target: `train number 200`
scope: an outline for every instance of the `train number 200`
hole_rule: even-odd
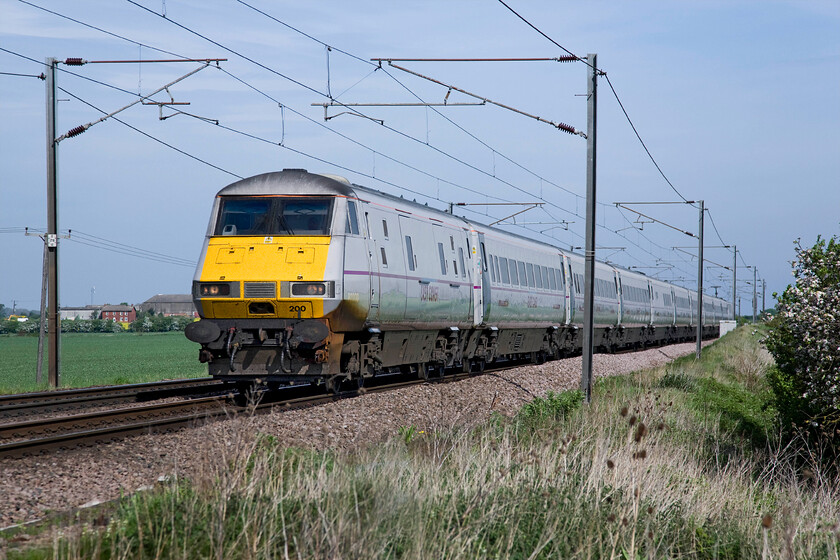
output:
[[[289,305],[288,311],[292,313],[304,313],[308,310],[307,309],[306,305]]]

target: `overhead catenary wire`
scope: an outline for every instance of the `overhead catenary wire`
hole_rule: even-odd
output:
[[[325,93],[320,91],[316,88],[307,85],[263,64],[192,29],[168,17],[162,16],[153,10],[141,5],[133,0],[125,0],[128,2],[150,13],[162,18],[176,26],[205,40],[238,56],[260,67],[294,83],[312,92],[327,97],[329,96]],[[495,179],[511,187],[521,190],[510,182],[502,180],[473,165],[442,150],[429,144],[424,143],[423,141],[392,127],[385,125],[386,128],[406,138],[428,146],[439,153],[456,161],[461,164]],[[141,44],[135,41],[131,41],[137,44]],[[320,42],[325,45],[327,43]]]
[[[346,55],[356,60],[372,66],[377,67],[377,65],[360,57],[341,49],[337,48],[306,33],[261,10],[258,9],[243,1],[237,0],[242,4],[248,7],[270,19],[318,43],[335,51]],[[290,79],[286,76],[262,64],[242,55],[236,51],[225,46],[197,32],[192,30],[188,27],[169,18],[163,18],[179,27],[202,38],[247,60],[284,78]],[[419,143],[424,144],[436,150],[445,155],[449,156],[433,146],[391,127],[385,126],[387,129],[402,135]],[[323,92],[294,80],[289,80],[294,83],[301,85],[310,91],[326,97],[330,97]],[[484,171],[457,158],[453,158],[458,162],[471,168],[476,171],[482,172]],[[140,6],[132,0],[127,1],[142,8],[147,11],[160,17],[164,17],[150,9]],[[389,76],[403,87],[409,91],[412,91],[395,78],[386,72]],[[500,154],[507,160],[514,163],[510,158]],[[487,148],[492,149],[486,143],[482,142]],[[443,116],[440,112],[434,109],[437,114]],[[474,139],[479,140],[474,135],[470,134]],[[581,195],[567,191],[579,197]],[[450,123],[454,124],[452,120],[447,118]],[[458,128],[466,132],[460,125]],[[507,182],[508,186],[515,186]],[[493,177],[491,173],[486,175]],[[495,148],[494,152],[499,153]],[[410,92],[415,96],[414,92]],[[517,164],[524,169],[521,165]]]
[[[105,30],[102,30],[102,31],[111,35],[120,37],[124,39],[146,47],[149,48],[160,51],[161,52],[168,52],[161,49],[158,49],[149,45],[143,44],[145,43],[140,43],[117,35],[109,32]],[[526,168],[525,168],[516,162],[505,156],[500,152],[494,148],[494,152],[498,154],[502,157],[506,159],[521,168],[527,171],[532,174],[534,173]],[[356,56],[351,54],[353,53],[347,53],[346,51],[342,51],[339,49],[334,48],[336,47],[332,47],[332,49],[338,52],[342,52],[342,53],[357,59],[357,60],[364,61],[364,60],[359,57],[354,57]],[[457,126],[469,134],[468,131],[467,131],[455,123],[443,115],[440,116],[442,116],[451,122],[452,124]],[[430,199],[435,199],[435,197],[427,197],[429,196],[419,192],[415,194],[418,194],[419,196],[423,196]],[[642,249],[641,245],[631,240],[627,240],[634,245],[640,247],[638,248]],[[474,138],[486,146],[487,144],[482,141],[473,135],[470,135]],[[401,82],[392,76],[390,77],[396,81],[396,82],[401,84],[404,88],[405,86]],[[578,196],[577,194],[567,190],[566,192],[568,192],[574,196],[581,198],[579,194]],[[533,196],[533,193],[530,193],[521,188],[517,190],[520,190],[521,192],[525,192]],[[574,212],[569,212],[567,213],[569,213],[575,216],[579,216],[580,215]],[[512,187],[516,188],[516,186],[511,184],[509,181],[507,184]],[[650,251],[645,250],[645,252],[651,255],[652,256],[656,256],[649,252]],[[474,165],[472,168],[479,171],[483,171],[484,170],[477,169]],[[382,154],[379,152],[374,150],[372,151],[376,154]],[[624,237],[622,238],[629,239],[625,236],[619,235],[619,237]],[[168,53],[177,56],[181,56],[174,53]],[[377,180],[382,180],[378,177],[373,177]],[[334,130],[327,127],[327,129],[332,131],[335,132]],[[567,212],[565,208],[559,208],[562,210]],[[613,233],[615,233],[614,231],[607,228],[607,229]],[[77,74],[71,72],[71,74],[76,75],[78,76]],[[239,2],[246,5],[248,5],[243,2]],[[282,22],[278,20],[278,23],[284,23]],[[83,25],[86,25],[82,22],[79,22]],[[83,78],[87,78],[83,76],[79,76]],[[626,217],[622,216],[625,220],[626,220]],[[235,176],[237,175],[232,173],[230,173]],[[533,174],[537,177],[539,175]],[[541,197],[538,198],[545,200]],[[132,2],[132,3],[136,5],[136,3]],[[321,43],[325,45],[327,44],[325,43]],[[389,76],[390,76],[390,74],[386,72]],[[325,163],[330,163],[326,161],[325,161]],[[484,195],[484,192],[480,194]],[[556,204],[552,206],[556,207]],[[576,232],[570,232],[573,234]],[[288,108],[287,104],[285,107]],[[26,2],[28,4],[32,4],[27,2]],[[313,38],[313,40],[318,40]],[[532,232],[535,233],[539,233],[537,232]],[[96,80],[92,80],[90,81],[94,81]],[[493,175],[489,175],[487,176],[491,176]],[[446,183],[450,183],[452,182],[448,182]],[[529,229],[531,228],[527,228],[525,229]],[[375,70],[371,71],[374,72]],[[438,114],[440,115],[439,111]],[[649,238],[648,241],[650,242]],[[109,87],[111,87],[110,84]],[[61,14],[56,14],[59,15]],[[225,48],[227,47],[222,47]],[[40,61],[35,61],[38,62]],[[192,157],[194,156],[189,156]],[[543,179],[545,178],[540,178]]]
[[[128,38],[108,31],[98,27],[94,26],[73,18],[68,17],[58,13],[51,10],[46,9],[26,1],[22,0],[25,4],[41,9],[47,12],[80,24],[85,26],[119,38],[135,44],[161,52],[174,56],[178,56],[182,58],[187,58],[179,55],[170,51],[163,50],[141,42],[133,40]],[[80,75],[62,68],[63,71],[75,76],[115,89],[129,93],[133,93],[100,81]],[[262,13],[273,20],[294,30],[316,41],[325,46],[329,46],[327,44],[287,24],[257,9],[258,12]],[[372,66],[376,69],[377,65],[363,59],[340,49],[333,49],[335,50],[362,62],[363,62]],[[487,147],[490,148],[488,145],[455,123],[449,118],[444,116],[448,121]],[[499,153],[496,149],[493,153],[497,153],[504,158],[510,162],[527,171],[533,174],[531,171],[512,160],[503,154]],[[453,158],[457,161],[462,164],[466,165],[479,172],[484,172],[481,169],[464,162],[458,158]],[[577,197],[581,196],[569,190],[559,186],[549,180],[545,179],[548,182]],[[413,94],[413,92],[398,80],[389,74],[390,77],[398,83],[405,89],[409,91]],[[398,131],[391,129],[411,139],[422,143],[422,141]],[[522,192],[528,192],[523,189],[517,187],[508,182],[507,184],[512,187],[516,188]],[[38,63],[40,62],[28,57],[24,57],[34,62]],[[328,127],[325,127],[326,129],[337,133],[337,131]],[[299,115],[310,120],[312,120],[300,113],[296,113]],[[497,179],[498,181],[498,178],[488,173],[487,175]],[[440,115],[443,116],[439,111],[435,111]],[[240,2],[244,5],[251,6],[242,2]],[[438,150],[435,147],[430,145],[432,148]],[[234,51],[230,51],[236,54],[239,54]],[[540,177],[541,181],[545,178]],[[446,153],[439,150],[438,151],[442,153]],[[348,139],[350,139],[343,135],[341,135]],[[358,144],[363,145],[357,142],[355,142]],[[180,26],[185,28],[185,26]],[[534,174],[535,176],[539,175]],[[375,151],[371,149],[375,153]]]
[[[17,77],[24,77],[37,78],[44,81],[46,77],[44,73],[43,73],[37,75],[33,74],[29,74],[9,72],[4,72],[0,71],[0,75],[3,75]]]
[[[564,47],[525,18],[508,5],[504,0],[497,0],[504,6],[526,24],[557,47],[568,53],[569,55],[574,56],[583,63],[591,67],[605,77],[610,88],[627,120],[645,151],[656,168],[671,188],[683,201],[688,201],[676,188],[664,173],[658,163],[650,152],[625,108],[607,73],[602,70],[593,67],[585,59],[578,56]]]
[[[114,120],[156,142],[161,144],[179,153],[222,172],[240,179],[245,178],[232,172],[192,154],[185,151],[150,134],[116,117],[110,117]],[[90,103],[61,87],[58,87],[59,90],[80,102],[106,115],[106,111]]]

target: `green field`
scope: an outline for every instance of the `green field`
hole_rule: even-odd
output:
[[[142,382],[202,376],[206,374],[206,365],[198,363],[198,345],[187,340],[182,332],[163,333],[68,333],[61,336],[61,387],[65,388]],[[37,336],[1,335],[0,340],[0,392],[5,394],[46,389],[47,357],[45,348],[43,374],[45,381],[40,385],[36,384]]]

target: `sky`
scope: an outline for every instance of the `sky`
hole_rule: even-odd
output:
[[[371,58],[554,58],[568,55],[598,54],[597,135],[597,258],[695,289],[697,240],[698,209],[688,204],[629,205],[655,222],[613,203],[705,201],[705,292],[731,298],[733,251],[721,245],[737,246],[741,313],[751,313],[753,268],[766,285],[767,308],[790,282],[795,239],[810,247],[817,238],[840,234],[840,3],[835,0],[711,0],[610,2],[506,1],[509,7],[554,41],[547,39],[497,0],[395,2],[134,0],[0,1],[0,304],[36,310],[40,300],[43,243],[23,230],[42,232],[46,229],[45,83],[38,78],[46,58],[80,57],[92,61],[224,58],[150,98],[190,104],[165,107],[137,104],[58,144],[58,203],[60,242],[60,305],[65,306],[143,301],[159,293],[189,293],[215,193],[240,178],[291,167],[344,176],[356,183],[446,209],[449,202],[471,203],[455,212],[487,224],[524,208],[485,203],[545,203],[506,221],[502,228],[568,249],[585,245],[586,139],[494,105],[450,105],[479,101],[446,86],[452,86],[553,122],[587,131],[587,66],[580,62],[394,62],[445,84],[440,85]],[[57,130],[59,135],[119,109],[204,65],[196,63],[129,62],[58,66]],[[318,106],[331,100],[346,103],[428,103],[434,106],[342,108]]]

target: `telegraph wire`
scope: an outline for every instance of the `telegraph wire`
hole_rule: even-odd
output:
[[[134,257],[163,263],[195,268],[197,262],[152,251],[114,241],[74,229],[62,230],[62,236],[65,240],[84,245]],[[23,227],[0,228],[0,234],[18,234],[28,232],[41,235],[47,231],[41,228]]]
[[[197,262],[184,261],[159,258],[128,250],[123,250],[117,247],[113,247],[105,244],[76,239],[71,236],[68,240],[75,243],[115,253],[142,259],[168,264],[190,268],[196,268]]]
[[[175,264],[189,265],[195,267],[196,261],[168,255],[121,243],[73,229],[72,232],[69,230],[71,240],[80,236],[86,241],[93,243],[97,243],[114,248],[133,252],[140,256],[144,256],[157,259],[164,259]]]

